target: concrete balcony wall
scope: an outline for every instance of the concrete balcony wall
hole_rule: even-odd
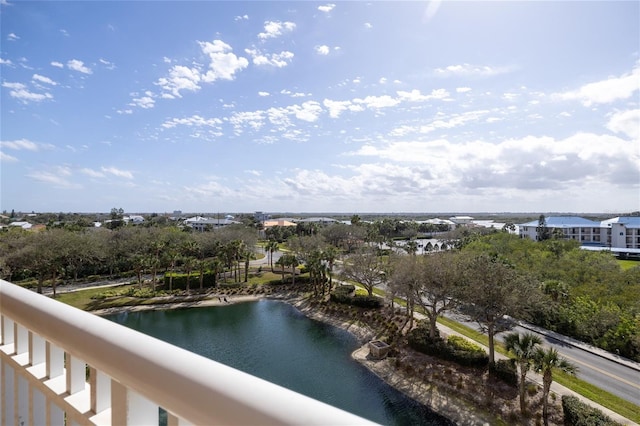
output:
[[[140,333],[7,282],[0,279],[0,425],[91,425],[95,424],[118,425],[158,425],[160,407],[168,411],[168,425],[197,424],[278,425],[282,424],[339,425],[372,424],[365,419]]]

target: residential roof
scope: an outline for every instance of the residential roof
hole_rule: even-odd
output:
[[[620,223],[624,224],[626,228],[640,228],[640,216],[620,216],[622,217],[617,217],[610,219],[602,221],[601,224],[603,226],[610,227],[612,223]]]
[[[553,228],[560,228],[583,227],[599,227],[601,226],[600,222],[589,220],[581,217],[575,216],[551,216],[545,218],[546,226]],[[519,227],[527,226],[531,227],[540,225],[538,219],[533,221],[518,225]]]
[[[331,218],[325,217],[309,217],[311,218],[307,218],[299,220],[298,222],[315,222],[313,223],[337,222],[337,220]]]
[[[218,226],[221,226],[235,224],[241,223],[240,222],[227,219],[211,218],[204,217],[200,216],[185,219],[184,223],[193,224],[214,224]]]
[[[278,220],[268,220],[264,222],[263,227],[268,228],[276,226],[296,226],[296,224],[290,221],[281,219],[276,219]]]

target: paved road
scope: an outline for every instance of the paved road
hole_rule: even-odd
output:
[[[562,335],[525,323],[521,323],[511,331],[522,333],[531,332],[538,334],[542,338],[544,346],[550,346],[556,349],[560,355],[564,357],[579,368],[577,376],[585,381],[628,401],[640,406],[640,364],[615,355]],[[471,327],[478,328],[476,323],[467,321],[463,315],[451,314],[450,317],[455,320]],[[499,341],[505,333],[499,333],[496,337]]]
[[[520,325],[514,330],[522,333],[528,331],[536,333],[541,336],[545,345],[555,348],[560,354],[579,368],[578,377],[630,402],[640,406],[640,364],[572,339],[527,324]]]

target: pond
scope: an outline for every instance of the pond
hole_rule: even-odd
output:
[[[218,307],[208,307],[174,310],[128,312],[111,315],[106,318],[214,360],[340,408],[381,424],[398,425],[450,425],[454,424],[389,386],[360,364],[352,359],[351,354],[358,346],[357,340],[346,331],[308,318],[291,305],[278,301],[263,300]]]

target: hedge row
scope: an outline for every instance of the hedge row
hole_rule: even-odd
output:
[[[484,350],[477,345],[457,336],[452,336],[446,341],[438,337],[430,339],[428,329],[423,326],[419,326],[411,331],[408,335],[408,344],[414,349],[425,354],[435,356],[445,360],[452,361],[464,366],[477,367],[485,367],[488,363],[488,356]]]
[[[575,396],[564,395],[562,398],[562,403],[564,418],[564,424],[568,426],[621,426],[620,424],[612,420],[601,411],[582,402]]]
[[[164,275],[164,288],[169,290],[170,277],[173,277],[172,285],[172,289],[186,289],[188,273],[168,273]],[[213,272],[207,271],[203,275],[203,287],[206,288],[215,286],[216,282],[220,280],[215,280],[215,275]],[[200,287],[200,272],[191,272],[189,282],[190,289],[196,289]]]

